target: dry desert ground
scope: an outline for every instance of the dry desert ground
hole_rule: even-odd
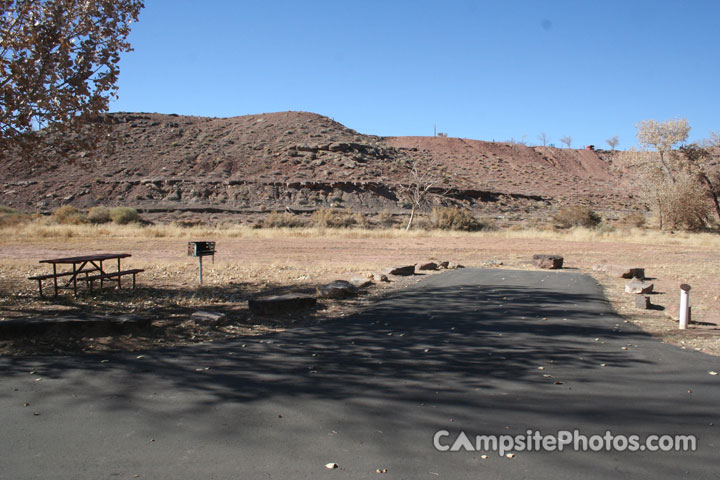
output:
[[[159,328],[150,338],[110,337],[15,339],[1,341],[2,353],[43,353],[73,350],[137,349],[212,340],[229,336],[248,335],[349,314],[364,307],[376,297],[421,280],[421,276],[399,279],[368,288],[367,293],[354,300],[324,302],[322,309],[269,319],[255,316],[247,310],[247,299],[257,294],[296,291],[312,292],[317,284],[380,271],[387,267],[429,260],[449,260],[469,267],[523,269],[535,269],[530,260],[537,253],[563,255],[564,269],[590,274],[600,283],[618,314],[667,342],[720,355],[720,264],[718,260],[719,237],[709,234],[661,233],[643,230],[605,232],[578,229],[562,233],[525,230],[465,233],[388,230],[334,229],[255,229],[234,226],[181,228],[166,226],[46,226],[30,224],[4,228],[0,243],[0,320],[30,316],[57,316],[80,312],[105,315],[128,313],[150,316]],[[27,279],[30,274],[47,273],[48,266],[37,263],[43,259],[99,252],[125,252],[133,254],[123,266],[146,269],[138,278],[138,290],[83,292],[76,298],[69,295],[39,299],[36,283]],[[656,309],[640,310],[635,307],[633,295],[624,293],[625,280],[593,269],[600,264],[643,267],[656,286],[650,300]],[[216,240],[218,253],[213,263],[206,259],[204,286],[197,285],[198,260],[187,256],[187,242],[191,240]],[[677,308],[680,283],[690,283],[693,325],[686,331],[677,330],[677,322],[670,317]],[[199,309],[222,311],[230,316],[230,325],[209,329],[188,323],[189,314]]]

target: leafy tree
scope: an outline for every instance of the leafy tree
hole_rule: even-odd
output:
[[[613,136],[615,137],[608,138],[606,141],[613,151],[614,151],[616,147],[619,143],[619,139],[618,136]]]
[[[572,139],[572,137],[570,136],[565,136],[560,138],[560,141],[563,143],[569,148],[571,147]]]
[[[637,130],[636,136],[640,145],[644,147],[651,147],[656,149],[659,153],[660,161],[671,182],[675,183],[675,174],[671,168],[665,157],[665,153],[671,150],[677,144],[686,140],[689,134],[690,127],[687,120],[679,118],[662,122],[658,122],[654,120],[647,120],[639,122],[636,126]]]
[[[720,156],[715,148],[690,144],[668,153],[666,160],[667,169],[659,160],[659,152],[629,150],[620,155],[618,163],[627,180],[634,183],[633,187],[639,196],[656,214],[660,228],[685,228],[691,230],[707,228],[711,223],[709,217],[712,210],[720,219]]]
[[[686,165],[686,170],[693,175],[706,189],[713,202],[714,208],[719,220],[720,218],[720,156],[712,149],[717,145],[711,135],[711,140],[705,142],[709,147],[700,146],[699,144],[692,144],[681,147],[682,159]]]
[[[39,131],[63,133],[62,138],[77,141],[77,137],[69,137],[64,134],[80,132],[83,125],[108,109],[109,100],[117,97],[117,84],[120,54],[133,50],[127,40],[132,22],[136,21],[144,5],[142,0],[0,0],[0,147],[22,147],[26,149],[36,145],[40,139]]]

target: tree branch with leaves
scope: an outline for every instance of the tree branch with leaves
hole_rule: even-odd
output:
[[[637,130],[636,136],[640,145],[646,148],[650,147],[656,149],[659,153],[659,159],[665,171],[672,183],[675,183],[675,174],[664,155],[672,150],[675,145],[686,140],[689,134],[690,127],[686,119],[679,118],[662,122],[658,122],[654,120],[647,120],[639,122],[636,126]]]
[[[107,111],[110,99],[117,98],[120,54],[132,50],[127,38],[144,5],[141,0],[0,0],[0,148],[22,147],[26,149],[38,146],[40,130],[62,133],[77,133],[86,128],[88,121]]]

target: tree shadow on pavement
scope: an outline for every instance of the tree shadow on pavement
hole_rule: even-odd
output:
[[[347,406],[354,414],[339,421],[347,428],[360,429],[371,418],[399,431],[420,426],[428,431],[449,427],[471,429],[478,433],[522,433],[527,425],[572,428],[580,423],[599,430],[611,424],[623,428],[647,429],[659,421],[678,426],[705,417],[712,401],[667,411],[667,400],[652,393],[657,385],[672,381],[681,373],[662,367],[658,372],[653,359],[643,355],[638,346],[650,337],[615,316],[594,280],[574,273],[468,271],[430,277],[416,287],[393,294],[362,313],[317,325],[270,334],[182,348],[102,356],[2,359],[6,379],[27,374],[30,369],[49,379],[63,378],[69,383],[57,396],[59,402],[68,402],[68,392],[75,392],[89,403],[99,402],[109,414],[144,411],[155,431],[171,426],[179,416],[204,416],[215,408],[236,408],[245,413],[260,405],[292,405],[309,402]],[[152,395],[182,391],[183,402],[173,401],[171,415]],[[230,434],[226,420],[210,420],[205,435]],[[229,422],[241,430],[247,414]],[[404,446],[396,444],[394,454],[402,455]],[[632,387],[633,401],[626,400]]]

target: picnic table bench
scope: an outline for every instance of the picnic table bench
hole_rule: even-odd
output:
[[[72,289],[77,296],[78,280],[85,283],[92,290],[94,281],[99,280],[102,288],[106,280],[116,282],[121,289],[122,276],[132,276],[132,288],[136,287],[136,275],[144,271],[143,269],[121,269],[121,259],[132,256],[127,253],[103,253],[90,255],[42,260],[38,263],[53,264],[53,273],[31,276],[27,279],[37,280],[40,296],[44,298],[43,289],[43,282],[52,279],[54,288],[54,296],[57,296],[60,289]],[[106,271],[102,263],[109,260],[117,260],[117,271]],[[58,265],[72,265],[72,271],[58,271]],[[69,277],[62,286],[57,280]]]

